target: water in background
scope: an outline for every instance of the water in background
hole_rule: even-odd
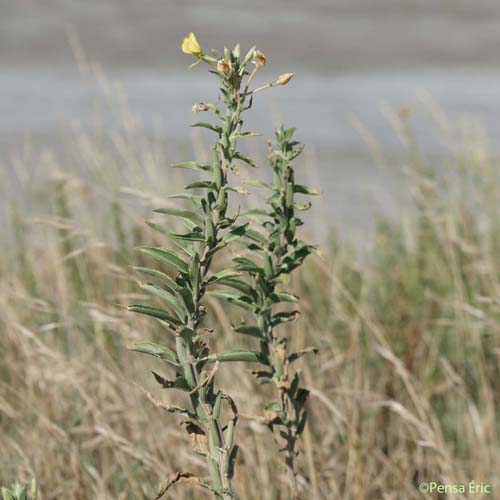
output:
[[[364,236],[370,216],[375,211],[395,213],[405,198],[401,185],[404,148],[390,118],[404,106],[416,107],[414,123],[423,153],[436,159],[447,152],[446,116],[450,123],[481,123],[495,140],[500,112],[500,29],[500,3],[492,0],[404,0],[222,1],[177,1],[87,0],[51,0],[47,2],[0,0],[0,162],[7,170],[12,152],[21,148],[28,135],[36,147],[59,148],[66,124],[77,121],[86,129],[95,123],[95,103],[102,90],[80,74],[69,39],[78,39],[88,59],[99,63],[111,80],[120,82],[128,98],[127,107],[143,120],[146,134],[161,132],[170,144],[182,143],[193,117],[189,109],[196,101],[211,100],[214,85],[201,66],[188,71],[189,57],[180,54],[179,43],[186,32],[194,30],[205,48],[240,41],[244,47],[257,42],[270,61],[256,83],[263,83],[286,71],[293,71],[297,77],[285,88],[274,89],[261,95],[252,111],[249,125],[268,136],[279,121],[299,125],[298,138],[307,144],[303,173],[325,193],[316,206],[317,221],[334,223],[357,240]],[[104,127],[116,127],[111,117],[103,116]],[[431,95],[444,114],[428,103]],[[45,171],[38,171],[37,182],[43,182]]]

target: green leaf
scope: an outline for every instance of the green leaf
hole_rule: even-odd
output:
[[[245,184],[247,184],[255,187],[262,188],[274,189],[273,185],[267,182],[258,180],[245,180]]]
[[[251,336],[262,339],[262,334],[258,326],[254,325],[249,325],[243,324],[239,326],[233,326],[233,330],[238,333]]]
[[[189,161],[185,162],[182,162],[170,165],[171,168],[191,169],[195,170],[208,171],[212,171],[212,167],[211,165],[201,164],[195,161]]]
[[[192,250],[191,245],[188,240],[184,240],[181,238],[177,238],[172,236],[173,233],[165,227],[155,223],[151,221],[146,221],[147,225],[164,235],[176,245],[177,247],[191,258],[192,258],[193,254]]]
[[[239,215],[241,216],[251,216],[253,215],[258,216],[262,216],[271,217],[273,216],[273,212],[268,210],[258,209],[252,209],[244,211]]]
[[[304,411],[301,417],[297,427],[297,435],[301,435],[305,428],[305,427],[307,420],[307,415],[308,415],[306,411]]]
[[[190,231],[192,232],[184,233],[169,233],[169,237],[176,240],[187,241],[204,241],[205,239],[203,233],[200,231]]]
[[[281,312],[274,315],[272,317],[271,323],[273,327],[283,323],[288,322],[296,321],[300,315],[299,311],[294,310],[296,311],[285,312]]]
[[[237,257],[232,260],[236,263],[235,269],[242,271],[245,271],[258,274],[258,273],[263,274],[263,269],[250,259],[243,257]]]
[[[227,352],[219,353],[210,356],[209,359],[213,360],[217,360],[221,362],[255,362],[259,363],[266,364],[266,363],[262,356],[258,351],[252,350],[239,349]]]
[[[181,296],[188,312],[191,314],[194,312],[194,305],[193,301],[192,292],[191,290],[185,287],[181,287],[179,291],[179,293]]]
[[[236,239],[235,237],[239,238],[243,236],[264,245],[268,242],[268,240],[265,235],[264,235],[258,231],[251,228],[248,222],[247,223],[237,226],[231,229],[225,236],[225,241],[230,241]]]
[[[135,312],[153,317],[160,320],[167,322],[175,327],[181,324],[179,320],[172,316],[166,311],[159,308],[141,305],[137,305],[133,304],[135,305],[130,305],[126,308],[130,311]]]
[[[231,450],[229,457],[228,464],[228,479],[232,479],[234,475],[234,471],[237,457],[237,454],[239,450],[239,446],[235,444]]]
[[[284,130],[284,135],[285,141],[289,142],[291,139],[296,130],[296,127],[291,127],[289,128]]]
[[[204,188],[211,189],[216,189],[216,187],[214,183],[210,181],[196,181],[194,182],[189,184],[184,188],[187,189],[200,189]]]
[[[256,296],[255,290],[247,283],[243,281],[237,279],[231,278],[223,278],[218,281],[219,284],[231,287],[231,288],[236,289],[251,297],[255,298]]]
[[[129,348],[129,350],[146,354],[162,359],[177,367],[181,367],[179,361],[175,352],[167,347],[151,342],[144,342]]]
[[[133,267],[134,270],[140,273],[156,278],[161,281],[166,285],[174,292],[178,287],[174,280],[166,274],[158,270],[149,268],[141,267]]]
[[[178,194],[170,195],[169,198],[180,199],[185,199],[191,201],[193,205],[199,208],[201,208],[202,204],[201,203],[204,198],[203,197],[199,195],[195,195],[187,193],[176,193]]]
[[[233,278],[241,276],[242,273],[231,269],[227,269],[222,271],[221,271],[210,276],[206,282],[207,285],[213,284],[227,278]]]
[[[245,232],[245,236],[250,239],[259,243],[263,244],[267,244],[268,242],[268,238],[264,235],[258,231],[253,229],[247,228]]]
[[[221,290],[215,290],[208,292],[208,296],[209,295],[213,296],[227,300],[233,304],[243,308],[250,311],[253,311],[255,306],[254,306],[252,298],[245,295],[236,294],[232,292]]]
[[[270,297],[273,302],[273,303],[286,302],[290,302],[294,303],[298,302],[298,297],[292,294],[287,293],[283,292],[274,292]]]
[[[303,185],[298,184],[294,184],[294,193],[304,194],[313,195],[319,195],[320,193],[316,189],[308,187]]]
[[[253,160],[249,157],[240,152],[235,152],[233,156],[233,157],[242,161],[254,168],[257,168],[257,166]]]
[[[142,288],[160,298],[167,302],[173,309],[181,321],[186,317],[186,312],[183,307],[181,303],[176,296],[160,287],[157,286],[151,283],[141,284],[141,288]]]
[[[200,224],[203,222],[203,218],[197,213],[192,211],[179,209],[175,208],[161,208],[153,210],[155,211],[153,212],[184,218],[189,220],[195,223]]]
[[[188,273],[188,264],[179,257],[175,252],[168,250],[160,248],[154,247],[139,247],[139,250],[155,258],[160,261],[165,263],[172,267],[176,270],[182,273]]]
[[[206,122],[199,122],[192,124],[191,127],[199,127],[206,128],[215,132],[220,135],[222,134],[222,127]]]

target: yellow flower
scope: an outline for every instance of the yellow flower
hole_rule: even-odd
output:
[[[181,48],[184,53],[193,55],[199,58],[203,53],[203,52],[193,32],[190,32],[183,40]]]
[[[217,63],[217,70],[219,73],[226,74],[230,73],[232,70],[232,63],[228,59],[222,58],[224,59],[220,59]]]
[[[287,73],[280,75],[274,84],[275,85],[285,85],[293,78],[294,74],[292,73]]]
[[[256,66],[261,67],[265,65],[266,63],[266,57],[261,51],[257,50],[256,50],[254,54],[253,61]]]

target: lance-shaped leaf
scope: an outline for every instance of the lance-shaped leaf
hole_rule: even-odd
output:
[[[136,304],[128,305],[127,309],[130,311],[135,312],[153,317],[160,320],[167,322],[173,328],[180,325],[180,321],[166,311],[159,308],[142,305]]]
[[[208,129],[213,131],[220,135],[222,134],[222,127],[206,122],[199,122],[192,124],[191,127],[199,127]]]
[[[243,308],[250,311],[253,311],[254,307],[253,299],[247,295],[236,294],[232,292],[221,290],[215,290],[208,292],[208,296],[209,295],[227,300],[233,304]]]
[[[174,292],[178,287],[174,280],[166,274],[158,270],[149,268],[141,267],[133,267],[134,270],[138,272],[154,278],[156,278],[169,287]]]
[[[180,199],[185,199],[189,201],[196,207],[201,208],[202,204],[201,202],[202,202],[203,197],[199,195],[195,195],[187,193],[176,193],[178,194],[170,195],[169,198]]]
[[[304,411],[301,416],[301,417],[297,426],[297,435],[301,435],[305,428],[305,426],[307,422],[308,413],[305,411]]]
[[[234,474],[235,465],[239,448],[236,444],[231,450],[229,457],[228,478],[231,479],[233,478]]]
[[[172,308],[180,319],[182,320],[186,317],[186,312],[183,307],[181,303],[176,296],[162,288],[155,285],[151,283],[141,284],[140,286],[147,291],[162,299],[168,303]]]
[[[267,182],[258,180],[245,180],[245,184],[260,188],[264,188],[273,189],[273,185]]]
[[[290,302],[294,303],[298,302],[298,297],[292,294],[287,293],[283,292],[276,292],[272,294],[271,293],[270,297],[273,303],[286,302]]]
[[[235,158],[243,161],[249,165],[254,168],[257,168],[257,166],[253,160],[249,157],[240,152],[235,152],[233,156]]]
[[[237,265],[234,267],[238,270],[256,273],[263,273],[263,269],[250,259],[246,257],[235,257],[233,260]]]
[[[254,362],[264,364],[268,364],[260,352],[254,350],[240,349],[236,350],[214,354],[209,356],[207,359],[212,361],[216,360],[222,362]]]
[[[319,195],[320,193],[316,189],[306,186],[298,184],[294,184],[294,193],[304,194],[313,195]]]
[[[256,216],[271,217],[273,216],[273,212],[269,211],[270,210],[258,209],[251,209],[241,212],[240,216]]]
[[[182,218],[187,219],[195,223],[200,224],[202,223],[203,219],[198,213],[192,211],[179,209],[175,208],[160,208],[154,210],[154,212],[173,216]]]
[[[271,321],[271,323],[273,327],[283,323],[289,322],[296,321],[300,315],[300,312],[295,310],[295,311],[284,312],[280,312],[273,315]]]
[[[241,276],[242,273],[231,269],[227,269],[222,271],[221,271],[210,276],[206,282],[207,285],[213,284],[221,281],[222,280],[229,278],[235,278]]]
[[[204,241],[204,236],[201,230],[197,230],[191,231],[187,233],[169,233],[169,237],[175,240],[180,241]]]
[[[145,342],[129,347],[129,350],[146,354],[162,359],[177,367],[181,366],[177,357],[176,353],[171,349],[165,346],[151,342]]]
[[[205,188],[209,189],[216,190],[216,188],[215,184],[211,181],[195,181],[185,186],[185,189],[200,189]]]
[[[256,297],[256,293],[254,289],[247,283],[241,280],[236,279],[232,278],[225,278],[218,280],[219,285],[223,285],[238,290],[251,297],[255,299]]]
[[[208,171],[212,171],[213,166],[205,164],[201,164],[195,161],[186,161],[188,162],[183,162],[172,164],[169,166],[172,168],[191,169],[195,170]]]
[[[243,325],[235,326],[233,325],[232,327],[235,332],[251,336],[258,338],[263,338],[262,333],[258,326],[254,325],[250,325],[242,324]]]
[[[145,253],[170,266],[176,270],[182,273],[188,273],[188,264],[178,256],[175,252],[161,248],[153,247],[139,247],[139,250]]]
[[[172,236],[173,233],[167,228],[151,221],[146,221],[147,225],[164,235],[170,240],[183,252],[188,256],[191,257],[193,256],[192,246],[189,241],[183,240],[184,239]]]

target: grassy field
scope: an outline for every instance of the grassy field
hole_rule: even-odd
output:
[[[413,206],[395,223],[377,219],[371,254],[361,259],[348,244],[333,236],[321,246],[321,256],[312,258],[294,281],[295,292],[302,297],[302,318],[289,327],[297,346],[316,345],[321,349],[318,356],[300,361],[311,394],[309,422],[298,461],[304,499],[414,499],[426,497],[417,491],[419,482],[457,483],[484,482],[500,493],[499,395],[500,391],[500,242],[499,163],[476,141],[463,142],[442,165],[430,165],[421,158],[408,132],[407,188],[412,192]],[[95,142],[80,134],[74,145],[74,161],[87,165],[83,175],[58,174],[40,192],[33,192],[20,160],[4,169],[2,212],[9,216],[2,233],[0,265],[0,484],[37,477],[42,500],[135,500],[154,497],[157,483],[174,470],[199,470],[179,420],[153,407],[132,383],[137,382],[160,395],[149,373],[153,362],[125,349],[135,341],[162,338],[162,330],[148,319],[126,311],[124,306],[143,297],[129,266],[140,265],[142,257],[133,249],[140,244],[163,243],[142,221],[150,216],[150,208],[165,205],[163,187],[183,186],[181,177],[165,177],[163,154],[150,145],[132,139],[136,131],[132,125],[122,135]],[[242,418],[237,431],[241,448],[235,483],[242,500],[286,500],[279,493],[284,476],[267,429]],[[228,363],[219,370],[219,383],[233,394],[242,413],[255,414],[266,396]],[[226,306],[212,298],[210,313],[219,326],[215,341],[218,347],[226,345],[231,334]],[[178,485],[167,498],[186,499],[206,498],[204,491]],[[465,498],[469,495],[449,494],[441,498]],[[56,164],[47,154],[39,161]]]

